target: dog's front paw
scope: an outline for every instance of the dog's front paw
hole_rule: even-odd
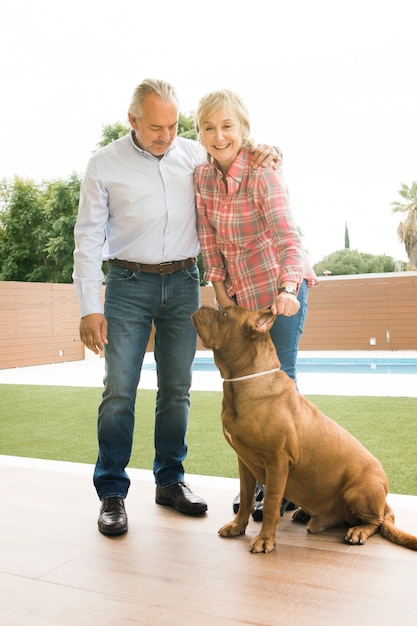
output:
[[[274,550],[276,545],[276,536],[266,536],[259,534],[250,544],[249,551],[253,553],[268,553]]]
[[[247,524],[240,523],[236,523],[236,520],[234,520],[223,526],[219,529],[218,534],[223,537],[234,537],[244,535],[246,528]]]

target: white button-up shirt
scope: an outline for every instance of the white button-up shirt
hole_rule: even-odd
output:
[[[81,316],[102,311],[100,292],[104,277],[101,269],[102,261],[114,258],[148,264],[155,264],[186,259],[197,255],[199,251],[193,181],[193,173],[197,165],[205,159],[205,152],[196,141],[176,137],[174,144],[160,160],[135,145],[132,135],[129,134],[97,151],[90,159],[81,186],[79,210],[75,231],[74,271],[73,276],[75,288],[80,301]]]

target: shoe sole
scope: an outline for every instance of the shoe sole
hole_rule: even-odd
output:
[[[106,536],[119,536],[124,534],[128,531],[128,527],[115,530],[105,530],[98,526],[98,529],[100,533]]]

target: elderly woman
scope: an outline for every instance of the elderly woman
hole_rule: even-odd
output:
[[[277,317],[270,334],[283,370],[296,382],[296,362],[299,343],[306,317],[308,288],[316,284],[317,278],[308,260],[291,210],[287,188],[280,170],[267,167],[254,170],[251,166],[251,148],[249,115],[246,107],[238,95],[229,90],[220,90],[208,94],[199,101],[195,116],[195,124],[199,138],[207,153],[207,160],[196,168],[194,178],[199,235],[206,280],[212,282],[220,308],[238,304],[251,309],[270,308]],[[262,517],[262,505],[258,506],[258,519]]]

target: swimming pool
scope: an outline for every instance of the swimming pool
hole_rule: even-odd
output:
[[[357,357],[316,357],[312,358],[304,357],[300,357],[297,361],[297,373],[304,373],[361,374],[417,374],[417,359],[413,358],[399,358]],[[197,356],[194,361],[193,371],[198,372],[213,372],[217,370],[212,357],[201,357]],[[148,370],[156,370],[155,362],[143,364],[143,369]]]

